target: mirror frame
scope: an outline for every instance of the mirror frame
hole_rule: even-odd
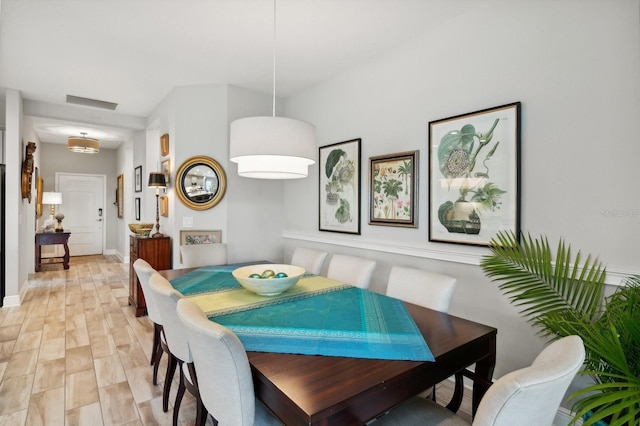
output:
[[[181,202],[188,207],[195,210],[206,210],[211,208],[218,204],[224,196],[226,191],[226,176],[224,171],[218,162],[211,158],[206,156],[195,156],[185,160],[177,171],[176,176],[176,193]],[[218,189],[213,198],[205,202],[200,203],[193,200],[186,194],[185,181],[187,173],[190,169],[199,164],[206,166],[212,169],[217,176],[219,184]]]

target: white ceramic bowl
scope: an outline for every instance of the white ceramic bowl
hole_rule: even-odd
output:
[[[237,281],[246,289],[262,296],[271,296],[279,294],[293,287],[304,274],[306,269],[297,266],[282,264],[259,264],[245,266],[234,270],[232,274]],[[271,270],[276,274],[282,272],[286,273],[288,277],[280,278],[248,278],[252,274],[258,274],[262,275],[265,270]]]

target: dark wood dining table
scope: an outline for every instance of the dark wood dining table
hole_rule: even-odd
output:
[[[474,379],[472,402],[475,411],[480,400],[490,385],[496,360],[496,329],[479,323],[411,304],[405,303],[408,311],[414,320],[434,356],[435,362],[426,362],[367,359],[343,357],[256,352],[247,352],[253,374],[255,395],[286,425],[361,425],[383,414],[411,397],[460,372],[475,364],[475,370],[470,373]],[[191,268],[160,271],[161,275],[171,280],[195,269]],[[457,386],[449,406],[454,412],[459,408],[462,398],[462,388]]]

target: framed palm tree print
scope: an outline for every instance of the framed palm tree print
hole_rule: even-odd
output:
[[[418,162],[419,151],[409,151],[394,154],[370,157],[369,178],[369,225],[375,225],[406,227],[417,227],[417,210]]]

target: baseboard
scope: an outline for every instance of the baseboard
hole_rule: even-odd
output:
[[[8,296],[4,297],[3,302],[3,307],[11,307],[20,306],[20,296],[18,295],[11,295],[13,296]]]

